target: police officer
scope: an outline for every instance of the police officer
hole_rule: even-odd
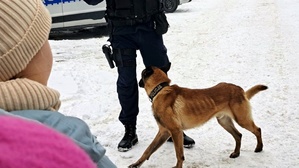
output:
[[[169,26],[163,9],[162,0],[106,0],[107,7],[106,14],[106,19],[111,30],[109,40],[113,49],[113,59],[117,67],[118,74],[117,87],[118,98],[122,109],[118,118],[125,127],[125,134],[124,136],[118,145],[118,150],[124,152],[130,150],[138,141],[136,130],[136,126],[137,116],[139,112],[138,101],[138,89],[136,73],[136,51],[139,50],[143,59],[143,62],[146,67],[148,66],[165,67],[170,68],[170,62],[167,55],[167,50],[163,42],[162,34],[166,33]],[[195,143],[193,139],[184,134],[184,146],[188,148],[192,147]],[[104,0],[83,0],[90,5],[96,5]]]

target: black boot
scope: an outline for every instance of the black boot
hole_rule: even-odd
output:
[[[186,148],[192,148],[195,143],[195,141],[184,133],[183,134],[183,139],[184,137],[183,142],[183,146]],[[172,138],[171,137],[166,141],[170,142],[173,142]]]
[[[125,134],[124,136],[118,145],[118,151],[123,152],[125,152],[131,149],[133,145],[134,146],[138,141],[138,138],[136,133],[136,129],[135,125],[125,125]]]

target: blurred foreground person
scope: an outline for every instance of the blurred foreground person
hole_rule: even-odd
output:
[[[74,117],[68,117],[56,112],[60,108],[59,92],[46,86],[51,72],[53,60],[51,49],[48,40],[51,24],[51,17],[48,11],[40,0],[0,0],[0,108],[0,167],[11,168],[45,167],[46,168],[67,168],[71,167],[86,168],[98,167],[105,168],[112,168],[116,167],[105,155],[105,150],[90,132],[89,128],[84,121]]]

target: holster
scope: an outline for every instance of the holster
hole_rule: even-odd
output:
[[[106,44],[102,46],[102,50],[105,55],[106,58],[109,64],[110,68],[114,68],[115,67],[113,62],[114,58],[113,60],[113,54],[111,48],[111,46],[107,44]]]
[[[120,67],[127,67],[136,66],[136,60],[127,60],[123,61],[122,56],[123,55],[131,55],[136,54],[136,50],[132,49],[113,49],[111,46],[111,45],[106,44],[102,46],[102,50],[105,55],[106,58],[109,64],[110,68],[114,68],[115,66]]]

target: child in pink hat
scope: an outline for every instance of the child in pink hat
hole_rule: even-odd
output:
[[[0,167],[3,168],[96,168],[96,165],[92,161],[88,155],[68,137],[60,133],[49,127],[43,125],[37,122],[10,116],[0,116],[0,150],[1,148],[0,156]]]

